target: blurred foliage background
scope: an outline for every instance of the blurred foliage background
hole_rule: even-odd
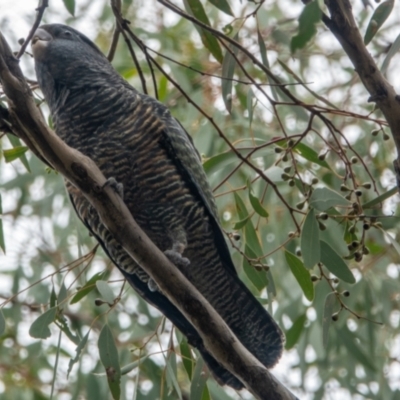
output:
[[[204,166],[217,199],[222,224],[241,278],[273,314],[287,336],[286,351],[273,373],[302,399],[400,399],[400,305],[399,272],[400,261],[398,196],[391,162],[396,157],[389,129],[380,112],[375,109],[343,50],[320,21],[323,2],[315,0],[304,4],[299,1],[192,0],[174,1],[174,5],[216,31],[201,28],[160,1],[124,0],[120,11],[130,27],[119,40],[112,63],[119,73],[137,88],[159,98],[190,133],[204,161]],[[0,334],[0,399],[117,399],[119,388],[109,388],[98,347],[116,345],[118,355],[115,362],[121,369],[120,399],[252,399],[251,394],[220,387],[207,373],[202,362],[180,334],[158,312],[140,299],[127,285],[73,213],[63,185],[62,177],[50,170],[11,135],[1,135],[0,189],[2,209],[0,236]],[[63,4],[49,5],[42,22],[65,22],[83,31],[107,54],[112,41],[115,18],[109,1],[63,0]],[[367,46],[394,86],[399,88],[396,51],[400,46],[400,14],[399,5],[387,0],[383,5],[389,17]],[[354,13],[361,32],[366,32],[378,4],[353,0]],[[36,84],[29,48],[21,63],[44,113],[49,115]],[[19,50],[18,39],[25,34],[13,29],[12,20],[0,17],[0,24],[14,50]],[[35,21],[35,9],[25,11],[28,28]],[[126,42],[131,46],[141,69],[136,66]],[[234,46],[227,38],[235,39],[241,46]],[[0,104],[7,106],[3,95]]]

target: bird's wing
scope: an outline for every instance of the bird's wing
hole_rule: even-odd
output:
[[[217,243],[216,244],[224,265],[228,270],[236,275],[236,270],[232,261],[228,247],[226,243],[222,229],[219,222],[218,213],[213,194],[204,171],[199,154],[194,146],[192,139],[179,122],[171,116],[168,110],[162,107],[161,112],[161,116],[164,125],[163,138],[161,145],[166,149],[170,157],[175,163],[186,181],[190,183],[193,191],[198,197],[205,207],[209,214]],[[160,104],[157,102],[156,107]]]
[[[67,187],[72,206],[80,219],[89,231],[98,241],[110,259],[140,296],[163,313],[186,337],[189,343],[199,351],[206,362],[216,380],[222,384],[226,384],[238,390],[243,389],[243,384],[233,375],[222,366],[208,351],[205,347],[202,339],[196,329],[166,296],[160,292],[150,290],[148,283],[143,281],[137,274],[130,274],[120,267],[114,256],[108,251],[108,247],[103,238],[98,233],[101,222],[97,214],[89,216],[91,206],[88,201],[78,189],[68,182],[66,182]]]

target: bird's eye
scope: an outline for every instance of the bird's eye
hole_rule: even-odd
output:
[[[71,37],[72,35],[70,31],[64,31],[63,33],[65,37]]]

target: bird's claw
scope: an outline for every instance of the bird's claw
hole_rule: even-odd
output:
[[[103,184],[102,189],[103,189],[108,186],[110,186],[121,198],[122,200],[124,197],[123,184],[118,182],[115,178],[111,177],[106,180],[107,181]]]
[[[188,258],[184,257],[178,252],[174,250],[170,249],[172,250],[166,250],[164,253],[171,262],[175,265],[181,268],[185,268],[190,264],[190,260]]]

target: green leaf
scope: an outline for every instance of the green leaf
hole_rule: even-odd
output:
[[[229,46],[225,54],[222,65],[221,81],[222,93],[223,100],[226,108],[229,113],[231,113],[232,105],[232,84],[233,84],[232,80],[236,63],[236,61],[232,53],[236,55],[238,50],[236,46]],[[234,37],[237,39],[237,36]]]
[[[70,303],[70,304],[74,304],[81,300],[84,297],[90,293],[96,286],[96,282],[104,277],[105,273],[106,272],[99,272],[92,276],[87,282],[75,295],[72,299]]]
[[[51,308],[56,306],[57,299],[57,295],[56,295],[54,286],[52,286],[52,290],[51,290],[49,303],[50,307]]]
[[[0,248],[4,251],[2,252],[6,253],[5,244],[4,235],[3,226],[3,222],[1,217],[0,219]],[[1,216],[3,212],[2,209],[2,198],[0,193],[0,214]]]
[[[26,146],[22,146],[21,142],[19,138],[13,135],[9,134],[7,134],[7,137],[14,148],[19,147],[24,147]],[[19,156],[20,160],[28,172],[31,172],[30,168],[25,152]]]
[[[400,50],[400,34],[399,34],[394,41],[390,47],[390,48],[382,64],[381,69],[382,74],[386,75],[386,72],[391,60],[396,53]]]
[[[389,16],[393,9],[394,4],[394,0],[389,0],[380,4],[375,10],[368,25],[364,38],[364,44],[367,45],[371,42],[372,39]]]
[[[112,290],[107,282],[102,280],[98,280],[97,282],[96,280],[96,286],[103,299],[109,304],[111,305],[113,304],[115,300],[115,296]]]
[[[11,149],[4,150],[3,153],[6,163],[9,163],[17,159],[22,157],[22,155],[24,155],[28,149],[28,147],[24,146],[18,146]]]
[[[112,394],[114,400],[119,400],[120,396],[120,380],[121,376],[118,352],[117,348],[110,329],[106,323],[101,331],[99,336],[98,343],[99,353],[100,359],[106,371],[109,387]]]
[[[298,282],[306,298],[310,301],[312,301],[314,297],[314,286],[311,280],[310,274],[308,270],[304,266],[302,262],[298,257],[291,253],[285,250],[285,257],[288,264],[294,276]]]
[[[251,126],[253,118],[253,104],[254,94],[251,88],[251,86],[248,90],[247,95],[247,108],[249,120],[249,125]]]
[[[363,209],[367,208],[371,208],[381,203],[385,200],[389,198],[398,193],[398,187],[396,186],[382,194],[370,201],[361,205]]]
[[[65,283],[63,283],[60,288],[60,289],[57,300],[57,304],[59,308],[59,309],[63,309],[64,305],[65,305],[64,301],[66,300],[67,296],[68,295],[67,290],[64,284]]]
[[[90,330],[87,333],[78,344],[75,351],[76,351],[76,353],[75,357],[70,359],[68,368],[67,373],[67,379],[72,369],[74,364],[78,362],[80,358],[82,351],[86,345],[89,336]]]
[[[259,47],[260,49],[261,59],[264,65],[268,68],[269,68],[269,64],[266,52],[266,48],[264,40],[259,30],[257,30],[258,40]]]
[[[313,192],[310,198],[309,202],[310,206],[320,211],[325,211],[332,207],[342,206],[346,207],[350,206],[351,202],[347,200],[336,192],[331,190],[327,188],[316,188]]]
[[[207,384],[204,387],[201,400],[212,400],[211,397]]]
[[[243,268],[246,275],[258,290],[262,290],[269,283],[265,271],[256,271],[254,267],[248,263],[246,257],[252,259],[263,256],[262,248],[256,231],[250,218],[244,226],[244,230],[245,256],[243,260]],[[243,201],[235,191],[234,196],[238,215],[241,221],[249,217],[249,214]]]
[[[209,374],[204,373],[204,362],[203,360],[200,356],[197,360],[195,370],[193,375],[193,379],[191,383],[190,394],[190,400],[202,400],[202,398],[204,390],[208,376],[207,375]]]
[[[75,16],[75,0],[63,0],[64,5],[69,13],[73,16]]]
[[[297,49],[301,49],[305,47],[305,46],[316,33],[317,29],[316,28],[317,23],[321,20],[321,11],[319,7],[318,1],[315,0],[307,4],[304,8],[299,18],[299,26],[297,35],[294,36],[291,41],[291,52],[294,53]]]
[[[331,168],[328,163],[324,160],[320,160],[318,157],[318,153],[314,150],[312,149],[308,146],[302,143],[298,143],[293,149],[294,151],[304,158],[311,162],[328,169],[331,170]]]
[[[323,317],[322,327],[323,335],[323,344],[324,348],[327,348],[327,346],[329,338],[329,330],[332,320],[332,315],[334,311],[334,307],[336,303],[336,297],[334,293],[329,293],[326,297],[324,306]]]
[[[328,270],[340,279],[351,284],[355,283],[355,279],[353,275],[348,266],[340,255],[338,255],[336,251],[327,243],[321,239],[320,243],[321,251],[321,262],[325,265]]]
[[[51,332],[49,326],[55,319],[57,311],[57,307],[53,307],[48,310],[38,317],[32,324],[29,330],[30,337],[41,339],[45,339],[51,336]]]
[[[251,217],[249,216],[247,217],[242,220],[236,222],[234,226],[234,229],[237,230],[242,229],[247,223],[250,219]]]
[[[191,350],[186,340],[182,339],[180,346],[181,355],[183,364],[186,371],[190,380],[192,380],[192,376],[193,370],[194,361],[192,355]]]
[[[226,1],[228,0],[209,0],[209,2],[222,11],[227,14],[231,16],[235,16],[234,15],[228,2]]]
[[[247,184],[248,188],[248,192],[249,198],[251,205],[256,213],[260,215],[261,217],[268,218],[269,216],[268,212],[265,209],[262,205],[259,199],[253,194],[251,186],[251,184],[248,180]]]
[[[308,268],[313,268],[320,260],[319,227],[315,215],[314,209],[312,207],[307,215],[302,228],[301,239],[301,248],[302,256],[304,261],[304,265]]]
[[[288,350],[292,348],[298,341],[304,328],[304,325],[307,319],[306,315],[304,314],[299,317],[296,320],[293,324],[291,328],[286,332],[286,338],[285,349]]]
[[[0,335],[1,337],[4,333],[6,328],[6,322],[4,316],[2,312],[2,310],[0,310]]]
[[[219,43],[215,37],[208,31],[203,29],[196,24],[194,25],[199,34],[204,45],[219,62],[222,63],[223,59],[222,51],[220,47]],[[199,0],[184,0],[184,4],[187,11],[200,21],[209,26],[211,25],[203,6]]]
[[[166,362],[166,370],[167,374],[166,374],[168,385],[171,389],[173,387],[179,399],[182,399],[182,395],[180,387],[177,380],[177,374],[176,355],[173,351],[169,352],[167,359],[164,355],[164,358]]]

